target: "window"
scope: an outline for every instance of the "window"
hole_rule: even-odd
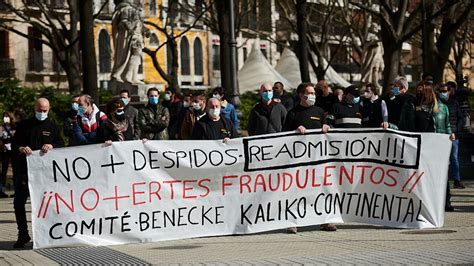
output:
[[[152,33],[149,39],[149,46],[152,47],[158,47],[159,45],[159,40],[156,34]]]
[[[212,49],[212,60],[213,70],[220,70],[220,46],[216,44],[213,44]]]
[[[202,43],[199,38],[196,38],[194,42],[194,67],[195,75],[203,75],[203,60]]]
[[[34,71],[39,72],[43,70],[43,53],[42,44],[40,41],[33,39],[28,39],[28,44],[29,48],[28,53],[29,58],[28,59],[28,68],[30,71]],[[28,29],[28,35],[40,39],[42,35],[36,28],[30,27]]]
[[[154,18],[157,14],[157,9],[156,0],[150,0],[149,7],[149,16],[151,17],[153,16]]]
[[[98,43],[99,41],[99,72],[102,73],[110,73],[111,71],[111,54],[110,39],[109,35],[106,30],[101,30],[99,34]]]
[[[184,75],[190,75],[190,60],[189,47],[189,43],[186,37],[183,37],[181,40],[180,48],[181,60],[181,74]]]

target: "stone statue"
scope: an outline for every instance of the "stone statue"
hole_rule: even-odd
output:
[[[115,79],[120,82],[128,82],[134,84],[143,84],[143,82],[138,79],[138,71],[143,53],[144,42],[143,37],[149,37],[149,30],[144,25],[143,11],[141,6],[136,6],[133,4],[134,0],[116,0],[115,2],[116,6],[112,18],[112,32],[115,51],[114,54],[114,66],[112,70],[112,79]]]

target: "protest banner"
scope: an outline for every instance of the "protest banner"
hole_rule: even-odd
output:
[[[56,149],[44,154],[37,151],[27,158],[31,199],[34,248],[80,245],[109,245],[177,239],[206,236],[253,233],[295,226],[305,226],[326,223],[356,222],[402,228],[440,228],[444,221],[444,205],[451,143],[446,135],[430,133],[411,133],[388,130],[333,130],[326,134],[313,130],[303,135],[291,132],[235,139],[226,144],[221,141],[149,141],[144,144],[140,141],[114,142],[110,147],[102,144]]]

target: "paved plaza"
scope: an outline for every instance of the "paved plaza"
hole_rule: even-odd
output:
[[[30,265],[81,264],[122,264],[135,265],[158,264],[208,264],[212,265],[289,264],[368,264],[372,265],[403,264],[407,265],[434,264],[474,264],[474,182],[467,182],[467,189],[459,190],[452,190],[455,212],[446,213],[444,227],[433,230],[396,229],[360,224],[340,224],[337,232],[320,232],[317,226],[301,228],[297,234],[289,234],[284,230],[251,235],[212,237],[189,239],[142,244],[135,244],[101,247],[84,247],[32,250],[31,242],[24,250],[13,250],[12,246],[16,239],[17,235],[13,206],[13,199],[0,199],[0,265]]]

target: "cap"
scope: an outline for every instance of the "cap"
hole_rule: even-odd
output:
[[[345,91],[346,94],[350,94],[354,96],[355,97],[359,97],[360,95],[359,89],[353,85],[349,85],[351,86],[346,87],[344,91]]]

